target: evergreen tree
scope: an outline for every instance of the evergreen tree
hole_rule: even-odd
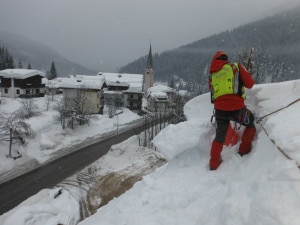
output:
[[[175,85],[173,76],[169,84],[169,88],[170,87],[174,89],[176,88]]]
[[[54,62],[52,62],[50,72],[47,73],[48,79],[51,80],[57,78],[57,74]]]
[[[239,55],[236,62],[247,63],[243,60],[248,59],[250,46],[255,49],[252,67],[250,70],[255,76],[254,76],[259,83],[265,82],[265,78],[269,81],[272,74],[270,74],[270,65],[263,65],[266,59],[268,64],[270,58],[268,55],[272,56],[272,64],[277,63],[284,63],[287,68],[291,68],[290,65],[293,65],[294,71],[293,73],[282,74],[283,70],[279,68],[276,73],[285,76],[279,76],[285,80],[297,79],[300,69],[299,58],[300,60],[300,46],[299,42],[300,32],[300,22],[299,18],[300,12],[300,6],[282,13],[280,13],[262,20],[238,27],[232,30],[213,35],[195,42],[180,47],[176,49],[165,51],[158,55],[153,55],[153,61],[156,65],[155,76],[155,81],[169,81],[171,76],[174,74],[185,81],[192,80],[197,80],[199,75],[199,71],[203,71],[207,63],[211,62],[214,53],[221,50],[228,53],[231,63],[236,61],[231,59],[236,53],[240,52],[244,47],[247,51]],[[146,64],[146,57],[142,57],[127,65],[119,69],[120,73],[140,73],[144,68]],[[263,55],[256,59],[255,58],[260,48],[261,48]]]
[[[9,56],[7,64],[8,65],[7,68],[10,69],[14,69],[15,68],[15,64],[14,60],[12,56]]]
[[[21,69],[23,68],[23,65],[21,61],[19,60],[18,64],[18,68]]]
[[[0,47],[0,70],[6,69],[4,67],[4,63],[5,61],[4,58],[5,60],[4,55],[4,48],[2,47]]]
[[[13,58],[10,54],[7,48],[3,47],[0,47],[0,70],[9,69],[14,69],[15,67],[14,59]]]
[[[30,62],[27,67],[27,69],[32,69]]]
[[[5,62],[5,69],[13,69],[11,67],[13,66],[12,63],[10,55],[7,48],[5,48],[4,53],[5,60],[4,58]]]

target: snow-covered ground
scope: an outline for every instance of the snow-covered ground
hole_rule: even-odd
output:
[[[141,117],[125,108],[124,107],[123,112],[112,118],[108,118],[108,113],[104,115],[97,115],[90,121],[89,125],[79,126],[74,130],[70,129],[63,130],[60,124],[54,119],[58,112],[52,109],[58,100],[59,101],[60,96],[55,96],[53,101],[50,101],[46,98],[37,98],[33,99],[35,105],[40,113],[40,116],[35,116],[25,121],[30,125],[32,132],[32,137],[25,146],[19,146],[13,145],[12,155],[16,155],[16,149],[22,154],[22,157],[16,160],[6,158],[7,153],[8,155],[8,142],[2,142],[0,146],[0,183],[1,183],[17,175],[21,172],[30,170],[33,166],[37,166],[74,150],[74,146],[79,148],[83,142],[87,144],[92,142],[97,139],[105,138],[111,133],[116,133],[118,127],[119,131],[129,125],[133,122],[137,122]],[[11,113],[17,110],[22,106],[21,99],[17,98],[15,99],[1,98],[0,113]]]
[[[300,172],[296,161],[300,162],[299,140],[300,134],[299,123],[300,101],[263,119],[261,123],[268,133],[269,138],[260,125],[257,123],[257,134],[251,154],[241,157],[236,153],[239,145],[224,147],[222,154],[223,162],[217,171],[210,171],[208,167],[210,144],[214,136],[214,129],[210,122],[213,107],[210,103],[210,95],[204,94],[193,99],[186,104],[185,111],[188,121],[175,125],[170,125],[157,135],[153,142],[158,152],[168,159],[168,163],[150,174],[145,176],[128,191],[99,209],[95,214],[80,222],[79,225],[113,225],[117,224],[144,225],[152,224],[175,225],[189,224],[224,225],[258,224],[265,225],[298,225],[300,220]],[[64,190],[59,197],[53,198],[58,189],[54,190],[44,190],[29,199],[14,209],[0,217],[0,223],[5,225],[12,224],[48,224],[77,224],[79,206],[74,193]],[[300,98],[300,79],[281,83],[257,85],[251,90],[247,91],[247,106],[259,117],[266,115]],[[118,145],[120,153],[115,155],[113,150],[108,153],[100,164],[104,168],[120,167],[123,162],[132,163],[143,155],[134,146],[138,146],[136,138],[132,138],[127,142],[131,143],[131,147],[125,147],[126,151],[122,151],[122,144]],[[278,149],[271,140],[295,160],[290,160],[283,156]]]

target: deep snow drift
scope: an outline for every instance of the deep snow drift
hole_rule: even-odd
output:
[[[153,142],[158,152],[167,157],[168,163],[153,173],[144,177],[142,181],[138,182],[128,191],[99,209],[97,213],[79,223],[81,225],[113,225],[117,224],[130,225],[150,224],[177,225],[187,224],[230,225],[250,224],[273,225],[295,225],[300,223],[300,173],[296,161],[300,162],[299,142],[300,132],[299,123],[300,101],[282,110],[263,119],[261,123],[269,134],[270,139],[257,123],[257,133],[252,152],[248,155],[241,157],[237,154],[238,145],[223,148],[222,154],[223,162],[217,171],[209,171],[208,166],[210,144],[214,136],[214,129],[210,121],[213,107],[210,103],[209,94],[204,94],[193,99],[185,105],[185,111],[188,121],[175,125],[170,125],[158,134]],[[0,222],[5,225],[12,224],[37,224],[41,221],[45,224],[75,224],[78,211],[78,203],[73,200],[77,198],[65,190],[59,198],[53,199],[53,190],[43,190],[19,206],[0,217]],[[281,83],[257,85],[251,90],[247,91],[247,107],[260,117],[286,106],[300,97],[300,79]],[[134,163],[135,159],[130,152],[137,152],[133,145],[115,158],[111,156],[111,152],[106,156],[107,161],[100,163],[104,167],[120,167],[120,157]],[[290,160],[281,154],[270,138],[290,156],[295,160]]]
[[[286,225],[299,224],[300,218],[300,174],[295,161],[286,159],[278,150],[270,140],[259,125],[257,125],[257,135],[251,154],[241,157],[236,153],[238,146],[224,148],[222,154],[224,160],[218,171],[209,171],[208,166],[210,143],[213,138],[214,130],[210,123],[210,116],[212,112],[212,107],[209,100],[209,95],[205,94],[190,101],[185,107],[185,111],[188,121],[177,125],[170,125],[155,138],[154,143],[158,150],[168,158],[169,163],[155,173],[146,176],[129,191],[120,197],[112,201],[107,205],[99,209],[97,213],[79,224],[83,225],[102,224],[108,225],[119,224],[137,225],[144,224],[165,224],[176,225],[189,224],[224,225],[241,224]],[[247,92],[248,97],[247,104],[249,108],[255,112],[257,116],[263,116],[269,113],[287,105],[300,97],[300,80],[274,84],[256,85],[254,89]],[[264,119],[262,123],[276,143],[293,158],[299,160],[300,119],[298,115],[300,108],[300,102],[295,104]]]

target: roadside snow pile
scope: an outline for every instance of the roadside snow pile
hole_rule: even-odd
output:
[[[5,225],[23,225],[28,224],[32,225],[43,224],[62,224],[75,225],[80,218],[80,206],[77,201],[77,200],[70,192],[64,191],[58,197],[54,198],[58,193],[60,189],[58,188],[52,190],[44,189],[37,194],[28,199],[19,205],[19,206],[5,214],[0,217],[0,224]]]
[[[79,220],[87,217],[96,212],[98,208],[106,204],[111,200],[122,194],[131,188],[137,181],[141,180],[143,176],[152,172],[159,167],[165,164],[166,160],[160,153],[144,147],[139,147],[138,136],[134,136],[119,144],[113,146],[109,152],[94,163],[60,183],[53,189],[45,189],[28,199],[12,210],[0,217],[0,224],[7,225],[13,224],[18,225],[28,224],[32,225],[49,224],[77,224]]]

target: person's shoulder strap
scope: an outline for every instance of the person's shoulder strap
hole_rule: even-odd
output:
[[[234,75],[238,74],[239,72],[239,64],[237,63],[230,63],[231,68],[232,67]]]

